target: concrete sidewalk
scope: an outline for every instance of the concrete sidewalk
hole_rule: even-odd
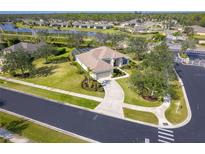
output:
[[[123,103],[123,107],[130,109],[141,111],[148,112],[150,112],[156,115],[159,121],[159,127],[165,127],[164,123],[165,125],[165,123],[169,125],[166,126],[171,126],[174,124],[172,124],[167,120],[165,116],[165,112],[169,106],[171,104],[167,103],[164,103],[158,107],[145,107],[134,105],[129,104],[125,103]]]
[[[76,93],[64,90],[50,87],[46,86],[39,85],[32,83],[27,82],[19,80],[8,78],[0,76],[0,79],[11,82],[20,84],[33,87],[41,89],[48,90],[50,91],[59,93],[73,96],[87,99],[92,100],[99,102],[102,102],[103,100],[103,98],[93,96],[77,93]]]

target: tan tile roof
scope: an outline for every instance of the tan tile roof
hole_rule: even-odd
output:
[[[107,47],[103,46],[98,48],[93,49],[88,52],[77,55],[76,58],[78,58],[80,61],[82,63],[87,67],[93,71],[96,72],[101,72],[108,71],[113,69],[112,65],[106,62],[101,59],[110,59],[117,58],[126,57],[125,55],[111,49]]]
[[[40,47],[46,44],[42,42],[41,42],[37,44],[29,43],[25,42],[21,42],[17,44],[15,44],[7,48],[3,49],[3,51],[12,51],[13,52],[20,48],[22,48],[29,52],[34,52],[35,51]]]

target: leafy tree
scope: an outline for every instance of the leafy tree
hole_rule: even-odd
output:
[[[46,44],[42,46],[34,53],[34,54],[36,58],[41,58],[39,57],[44,58],[45,58],[46,64],[48,61],[48,57],[55,54],[57,52],[55,48],[51,45],[50,44]]]
[[[168,87],[166,77],[163,73],[152,69],[147,69],[143,72],[137,72],[132,75],[131,76],[131,84],[133,88],[137,90],[138,91],[136,92],[144,97],[148,97],[152,99],[161,98],[165,95],[166,95],[167,91],[168,91]]]
[[[187,50],[188,49],[192,49],[196,48],[196,41],[193,39],[188,39],[182,42],[181,50],[182,52]]]
[[[30,73],[33,69],[33,67],[32,63],[33,59],[29,53],[27,53],[29,52],[23,49],[24,48],[20,48],[15,51],[16,52],[11,52],[7,53],[4,55],[3,70],[4,71],[14,75],[15,74],[20,70],[22,75],[23,77],[27,71],[28,72]]]
[[[152,37],[153,41],[158,42],[165,41],[166,37],[165,35],[162,35],[158,33],[156,34]]]
[[[131,52],[135,53],[135,58],[139,59],[137,60],[141,60],[143,59],[145,54],[148,49],[148,44],[146,40],[142,38],[131,38],[129,41],[129,45],[127,46],[129,46],[127,50],[129,51],[127,52]]]
[[[17,38],[12,38],[14,39],[9,39],[7,42],[8,46],[11,46],[20,42],[21,41]]]
[[[192,36],[194,33],[194,31],[192,27],[188,26],[187,25],[184,29],[184,33],[189,36]]]
[[[173,53],[169,50],[167,45],[163,43],[163,44],[160,45],[155,47],[149,54],[146,54],[145,58],[142,64],[144,65],[142,66],[149,67],[160,72],[166,71],[171,72],[173,68]]]

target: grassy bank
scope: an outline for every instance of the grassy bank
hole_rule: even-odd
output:
[[[183,122],[186,118],[188,114],[187,108],[185,100],[182,89],[178,81],[174,81],[173,83],[174,89],[175,89],[178,96],[178,99],[177,100],[173,99],[171,104],[170,107],[166,110],[165,115],[167,119],[167,121],[168,119],[171,123],[176,124]]]
[[[196,39],[203,40],[205,40],[205,35],[194,35],[193,37]]]
[[[98,102],[82,98],[72,96],[64,94],[62,94],[54,92],[41,89],[28,86],[23,85],[21,84],[9,82],[2,80],[0,80],[0,86],[13,89],[30,94],[34,94],[32,95],[43,97],[43,98],[55,100],[61,102],[67,103],[84,107],[88,108],[93,109],[99,104]]]
[[[16,127],[16,129],[20,129],[22,130],[17,130],[21,132],[22,136],[26,137],[35,142],[44,143],[82,143],[86,141],[84,141],[75,137],[74,137],[60,133],[54,130],[46,128],[34,123],[27,121],[26,121],[21,118],[16,117],[12,115],[10,115],[6,113],[0,112],[0,123],[5,123],[10,125],[11,126],[13,124],[11,123],[19,122],[19,125],[13,125],[12,127]],[[18,127],[21,126],[23,125],[26,127]],[[0,142],[2,141],[0,138]]]
[[[139,121],[150,123],[155,124],[157,125],[159,121],[158,120],[158,119],[154,114],[150,112],[146,112],[134,110],[126,108],[123,108],[124,115],[127,119],[128,118]]]
[[[130,85],[129,78],[130,77],[126,78],[125,78],[117,80],[117,81],[123,89],[124,90],[125,98],[124,102],[129,104],[142,106],[149,107],[155,107],[161,105],[161,102],[155,101],[156,102],[148,101],[144,99],[140,96],[137,93],[137,92],[132,89]],[[132,71],[133,70],[125,70],[127,73],[131,75]]]

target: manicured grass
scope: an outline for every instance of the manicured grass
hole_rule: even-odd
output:
[[[102,97],[104,96],[104,92],[84,90],[81,86],[81,84],[84,78],[84,76],[83,74],[79,74],[78,71],[77,67],[73,65],[69,62],[65,62],[56,64],[49,63],[51,64],[45,64],[45,60],[43,59],[39,59],[35,60],[33,64],[34,64],[36,68],[39,72],[35,76],[27,78],[15,78],[17,79],[41,85],[57,88],[83,94],[96,96],[98,97]]]
[[[8,140],[4,140],[6,139],[0,137],[0,143],[12,143]]]
[[[23,123],[27,125],[27,127],[26,128],[21,130],[22,137],[23,136],[24,136],[35,142],[44,143],[81,143],[86,142],[78,138],[63,134],[56,131],[39,125],[28,121],[26,121]],[[16,117],[12,115],[10,115],[6,113],[0,112],[0,123],[10,123],[14,121],[21,121],[24,119]],[[1,143],[1,139],[0,141]]]
[[[203,40],[205,40],[205,35],[194,35],[193,37],[196,39]]]
[[[179,82],[177,81],[176,81],[173,83],[176,91],[179,98],[178,100],[172,100],[170,107],[166,110],[165,115],[168,121],[169,120],[171,123],[176,124],[183,122],[186,118],[188,113],[186,104],[182,89],[180,86]]]
[[[149,107],[155,107],[161,105],[161,102],[156,101],[154,102],[148,101],[144,99],[135,92],[130,86],[129,77],[127,78],[125,78],[117,80],[118,84],[119,83],[123,89],[124,90],[125,98],[124,102],[130,104],[142,106]],[[130,75],[132,71],[130,71],[124,70],[127,72],[128,72]]]
[[[27,93],[31,94],[45,98],[55,100],[61,102],[67,103],[84,107],[92,109],[94,109],[99,103],[95,101],[82,98],[72,96],[64,94],[62,94],[54,92],[41,89],[28,86],[23,85],[21,84],[9,82],[1,80],[0,81],[0,86],[9,88],[13,89]]]
[[[124,115],[126,118],[130,118],[131,119],[145,122],[154,124],[158,124],[158,119],[154,114],[150,112],[146,112],[135,110],[130,109],[126,108],[123,108]]]

